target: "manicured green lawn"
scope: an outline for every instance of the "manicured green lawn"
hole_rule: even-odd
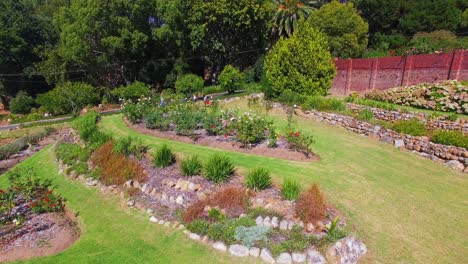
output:
[[[83,184],[69,180],[64,176],[58,173],[58,167],[54,160],[53,154],[48,147],[23,163],[19,166],[32,166],[40,178],[52,178],[58,186],[58,190],[67,200],[67,206],[78,213],[83,232],[79,240],[67,250],[55,256],[35,259],[25,263],[109,263],[113,264],[122,263],[201,263],[205,264],[217,262],[222,263],[232,263],[239,260],[231,257],[227,254],[221,254],[206,246],[188,239],[182,232],[160,226],[149,222],[149,218],[139,211],[128,209],[125,205],[121,206],[118,198],[101,194],[99,190],[87,188]],[[6,177],[0,176],[0,187],[6,187]]]
[[[299,119],[299,126],[313,134],[316,140],[314,148],[321,158],[321,162],[307,163],[295,162],[231,152],[228,153],[243,174],[246,169],[258,165],[269,166],[277,182],[286,177],[294,177],[306,186],[316,181],[320,183],[330,201],[340,209],[357,232],[358,237],[363,238],[370,251],[362,262],[371,263],[464,263],[468,254],[468,194],[468,178],[462,174],[411,153],[396,149],[389,145],[370,140],[337,127],[333,127],[310,120]],[[128,135],[140,138],[152,148],[167,142],[177,153],[188,154],[197,154],[204,158],[218,150],[193,144],[185,144],[139,134],[126,126],[119,115],[102,118],[101,127],[118,137]],[[273,115],[280,128],[286,124],[284,115],[278,113]]]

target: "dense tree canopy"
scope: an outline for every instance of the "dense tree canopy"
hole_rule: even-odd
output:
[[[366,50],[368,41],[367,37],[368,29],[368,25],[357,13],[351,3],[347,4],[341,4],[336,0],[328,4],[313,12],[308,20],[313,26],[319,29],[328,36],[328,41],[332,55],[336,57],[344,58],[359,57]]]

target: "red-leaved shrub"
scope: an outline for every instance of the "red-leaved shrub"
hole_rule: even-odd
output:
[[[207,204],[208,200],[198,200],[192,204],[184,211],[183,216],[183,221],[186,223],[190,223],[195,220],[203,217],[204,209]]]
[[[136,160],[127,158],[122,154],[113,152],[113,144],[110,140],[96,150],[93,154],[91,160],[94,166],[98,166],[102,169],[101,180],[104,184],[109,185],[120,185],[131,179],[138,180],[139,182],[143,182],[147,179],[147,175],[143,171],[143,169],[140,165]]]
[[[314,183],[312,187],[311,187],[306,191],[302,193],[296,201],[296,205],[295,210],[296,216],[300,218],[304,222],[308,223],[312,223],[322,219],[326,216],[326,201],[323,193],[321,192],[318,184]]]

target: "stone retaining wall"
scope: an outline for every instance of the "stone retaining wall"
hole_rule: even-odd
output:
[[[448,146],[431,142],[428,137],[419,137],[398,133],[392,130],[388,129],[365,122],[357,120],[349,116],[339,114],[320,112],[315,110],[303,112],[296,108],[296,114],[308,118],[310,118],[333,125],[339,125],[353,132],[381,141],[392,144],[396,147],[406,149],[417,153],[426,158],[436,161],[443,162],[445,165],[464,172],[468,174],[468,149],[452,146]]]
[[[443,116],[436,118],[430,118],[429,115],[421,112],[413,112],[393,111],[361,105],[351,103],[347,103],[346,107],[353,112],[357,113],[365,109],[369,109],[373,112],[374,118],[381,120],[388,121],[405,120],[416,119],[425,124],[428,128],[433,130],[437,129],[452,130],[456,130],[461,131],[464,133],[468,133],[468,122],[463,119],[459,119],[455,121],[450,121],[447,117]]]

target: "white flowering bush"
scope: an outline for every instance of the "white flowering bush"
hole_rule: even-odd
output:
[[[269,131],[274,130],[274,126],[272,122],[268,121],[264,118],[252,113],[248,112],[243,115],[239,116],[232,125],[236,132],[236,136],[237,140],[245,146],[250,146],[253,144],[257,144],[263,141],[270,135]]]
[[[468,88],[466,84],[455,81],[445,81],[433,84],[423,84],[411,86],[394,88],[382,91],[377,91],[375,90],[365,95],[367,98],[374,100],[421,108],[447,112],[452,112],[468,114]]]

